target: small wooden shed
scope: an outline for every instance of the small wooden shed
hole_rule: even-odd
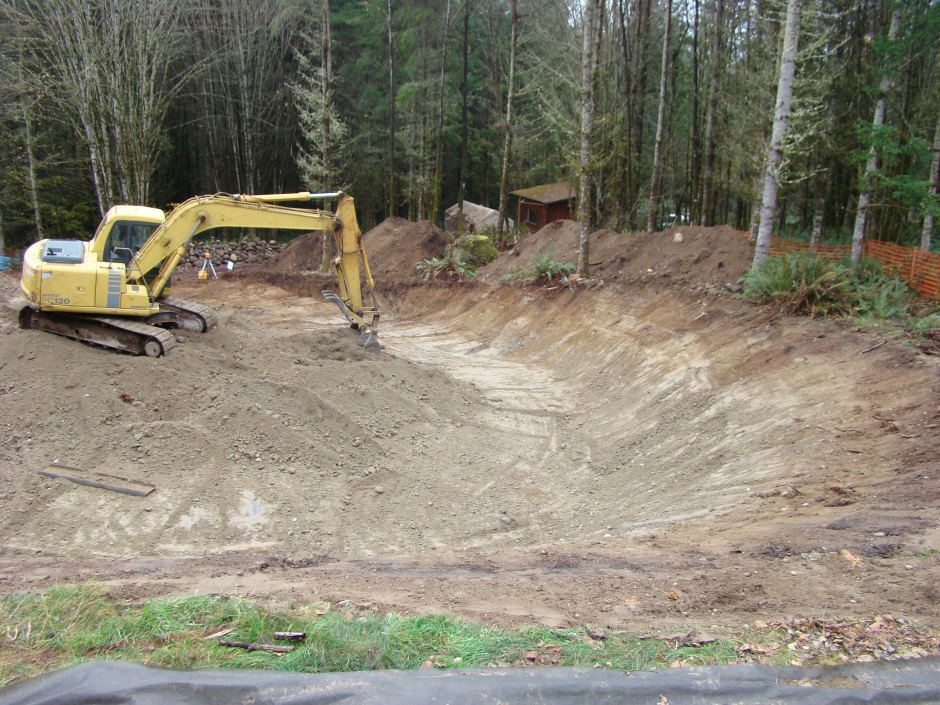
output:
[[[559,182],[513,191],[512,195],[518,196],[517,222],[524,223],[530,232],[535,232],[551,222],[564,219],[572,219],[577,193],[567,182]]]

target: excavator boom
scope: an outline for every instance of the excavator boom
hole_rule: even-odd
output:
[[[41,240],[25,251],[21,288],[27,304],[20,316],[22,327],[33,327],[139,354],[162,355],[173,345],[174,338],[158,328],[178,326],[180,317],[193,321],[203,333],[214,322],[207,308],[164,295],[171,275],[187,252],[194,237],[213,228],[320,230],[332,232],[335,245],[338,295],[331,292],[327,299],[339,304],[343,315],[366,336],[362,344],[377,352],[380,348],[375,338],[379,316],[371,273],[363,246],[352,197],[344,193],[320,194],[302,192],[285,194],[245,195],[218,194],[191,198],[165,216],[157,209],[134,206],[117,206],[109,210],[91,241]],[[336,212],[280,205],[284,202],[303,202],[329,198],[337,200]],[[372,299],[368,305],[364,300],[364,293]]]

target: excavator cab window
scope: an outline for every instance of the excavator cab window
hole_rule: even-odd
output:
[[[123,263],[126,267],[130,263],[133,257],[147,241],[158,226],[150,223],[139,223],[124,221],[118,221],[112,226],[104,252],[105,261]]]

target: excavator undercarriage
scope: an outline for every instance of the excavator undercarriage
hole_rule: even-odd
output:
[[[216,317],[208,306],[176,297],[166,297],[160,301],[160,311],[142,320],[112,316],[82,316],[37,310],[27,306],[19,311],[19,324],[21,328],[42,330],[85,342],[89,344],[136,355],[159,357],[164,355],[177,344],[177,339],[172,330],[181,328],[201,333],[207,332],[216,322]]]

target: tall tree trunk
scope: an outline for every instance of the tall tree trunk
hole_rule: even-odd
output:
[[[928,196],[935,200],[938,192],[938,178],[940,178],[940,115],[938,118],[933,145],[933,156],[931,164],[930,179],[930,184],[928,190]],[[921,245],[921,249],[926,252],[930,250],[932,234],[935,219],[932,211],[928,211],[923,223]]]
[[[866,233],[867,217],[871,199],[871,182],[878,168],[878,156],[876,148],[872,143],[861,187],[854,226],[851,260],[856,265],[861,259],[863,241]],[[886,105],[886,97],[891,85],[891,72],[886,65],[883,69],[883,73],[879,86],[879,95],[875,110],[872,133],[876,134],[884,124]],[[893,45],[899,31],[900,21],[900,7],[894,6],[889,32],[889,42]]]
[[[33,217],[37,240],[43,239],[42,226],[39,205],[32,132],[32,126],[29,108],[27,104],[27,91],[22,69],[23,65],[23,58],[22,45],[19,49],[19,60],[16,67],[18,83],[22,88],[22,92],[19,105],[24,127],[24,138],[27,161],[27,182],[33,214]],[[0,241],[0,255],[3,255],[3,243]]]
[[[27,179],[37,240],[43,238],[41,215],[40,214],[38,193],[35,168],[35,158],[33,148],[33,140],[31,126],[31,120],[25,105],[21,105],[25,130],[24,136],[27,161]]]
[[[504,226],[508,225],[508,188],[513,128],[512,113],[515,85],[515,71],[516,49],[518,34],[518,23],[517,0],[510,1],[511,20],[510,52],[507,94],[506,118],[499,200],[499,216],[497,228],[497,239],[502,242],[504,234]]]
[[[663,137],[668,77],[668,61],[671,27],[672,0],[667,0],[665,24],[661,65],[661,81],[658,112],[657,129],[654,151],[648,218],[646,232],[651,235],[655,230],[656,218],[659,211],[659,186],[661,163],[661,153]]]
[[[616,4],[620,45],[621,51],[623,92],[622,101],[624,113],[622,120],[618,120],[615,128],[614,197],[614,211],[613,230],[620,231],[628,205],[630,190],[630,146],[633,105],[631,90],[631,70],[628,39],[626,9],[625,0],[618,0]]]
[[[810,242],[810,250],[815,254],[821,238],[824,217],[825,195],[825,184],[824,173],[820,172],[815,179],[815,188],[816,194]]]
[[[434,216],[429,216],[426,211],[426,201],[428,197],[429,177],[429,163],[427,157],[428,120],[429,121],[428,107],[430,103],[428,91],[430,85],[429,66],[428,31],[422,31],[422,47],[421,51],[422,63],[421,102],[422,106],[418,128],[419,132],[418,167],[417,165],[418,177],[417,219],[430,219]]]
[[[651,19],[651,0],[638,0],[638,21],[634,23],[637,31],[634,91],[632,99],[633,107],[633,121],[631,127],[631,133],[633,156],[629,163],[628,212],[628,225],[631,230],[637,230],[638,207],[640,199],[640,166],[642,162],[646,83],[647,77],[647,66],[646,59],[649,42]]]
[[[700,132],[699,109],[700,90],[699,81],[699,0],[693,0],[692,76],[692,92],[691,141],[689,179],[690,205],[689,209],[690,223],[698,222],[700,205],[701,139]]]
[[[450,17],[451,0],[445,0],[445,17],[442,32],[441,68],[439,86],[439,110],[436,143],[436,157],[433,192],[431,205],[432,219],[436,219],[440,207],[442,195],[442,180],[443,164],[445,112],[445,85],[448,37]]]
[[[468,57],[469,35],[470,0],[464,0],[463,54],[461,93],[462,106],[461,135],[461,155],[460,174],[458,194],[458,221],[457,230],[458,236],[463,234],[463,213],[467,174],[468,156]]]
[[[718,0],[710,66],[709,99],[706,119],[705,138],[705,158],[704,171],[702,179],[703,183],[702,204],[699,224],[704,227],[712,224],[712,202],[714,186],[715,134],[718,92],[719,88],[719,70],[724,9],[724,0]]]
[[[599,21],[601,0],[586,0],[584,14],[582,66],[581,137],[580,160],[579,219],[580,223],[579,252],[577,271],[580,278],[589,277],[589,240],[591,219],[591,136],[594,107],[594,71],[596,58],[595,35],[595,24]]]
[[[332,50],[330,5],[329,0],[323,0],[323,10],[321,46],[322,90],[324,96],[330,96],[332,89]],[[322,121],[325,141],[324,158],[329,161],[325,164],[327,174],[334,172],[331,160],[331,112],[325,109]],[[324,231],[322,235],[322,246],[321,271],[326,272],[330,269],[332,257],[332,233]]]
[[[752,268],[756,270],[762,268],[769,256],[774,217],[776,212],[778,188],[778,173],[782,160],[781,146],[787,130],[790,111],[798,48],[801,0],[788,0],[783,49],[781,59],[773,128],[767,161],[757,243]]]
[[[392,0],[386,0],[387,39],[388,45],[389,93],[389,111],[388,176],[389,180],[388,187],[388,200],[387,209],[388,215],[393,216],[397,214],[397,199],[395,174],[396,170],[396,116],[395,112],[396,96],[394,68],[393,14],[392,9]]]

